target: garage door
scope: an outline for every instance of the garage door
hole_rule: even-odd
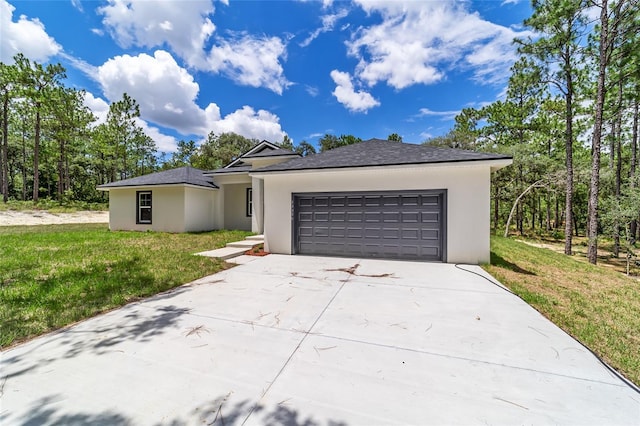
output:
[[[304,254],[416,260],[445,261],[445,220],[446,190],[428,191],[403,191],[294,194],[293,199],[294,227],[294,253]]]

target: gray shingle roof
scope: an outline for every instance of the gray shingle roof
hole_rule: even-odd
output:
[[[268,157],[291,156],[298,156],[300,155],[287,149],[277,148],[279,149],[270,150],[266,149],[261,151],[257,153],[246,155],[240,158],[259,158]]]
[[[371,139],[366,141],[295,159],[254,170],[260,172],[292,171],[301,170],[339,168],[420,164],[481,161],[486,160],[511,159],[512,157],[504,155],[422,145],[394,142],[378,139]]]
[[[240,163],[240,165],[235,165],[231,167],[226,167],[204,172],[208,175],[219,174],[229,174],[243,172],[248,172],[252,169],[252,165]]]
[[[170,170],[159,172],[119,181],[113,182],[99,186],[98,188],[104,189],[137,186],[152,186],[178,184],[186,184],[208,188],[217,188],[212,179],[204,175],[202,170],[187,166]]]

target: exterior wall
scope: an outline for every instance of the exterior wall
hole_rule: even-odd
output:
[[[207,231],[216,229],[214,217],[214,195],[216,191],[191,187],[185,187],[185,208],[184,212],[185,218],[185,231],[190,232]]]
[[[212,191],[212,211],[213,229],[224,229],[224,191],[223,187],[215,191]]]
[[[317,192],[447,189],[447,262],[476,264],[490,262],[490,167],[486,165],[453,166],[449,165],[429,165],[419,167],[378,168],[305,172],[281,174],[276,173],[259,175],[264,181],[264,219],[265,249],[271,253],[292,254],[292,193]]]
[[[252,226],[251,231],[257,234],[262,234],[264,231],[263,223],[264,217],[264,180],[257,178],[252,178],[252,187],[253,205]]]
[[[109,190],[109,225],[111,230],[130,230],[145,231],[150,230],[166,232],[185,232],[185,190],[184,186],[160,187],[153,186],[140,188],[118,188]],[[141,190],[152,191],[152,224],[136,224],[136,192]]]
[[[246,215],[246,194],[247,188],[252,188],[250,180],[248,183],[229,184],[223,185],[224,189],[224,229],[230,229],[251,231],[252,227],[252,218]]]

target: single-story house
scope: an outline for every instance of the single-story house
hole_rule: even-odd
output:
[[[489,261],[490,205],[490,172],[512,164],[510,156],[371,139],[363,142],[304,157],[266,141],[261,142],[223,168],[209,172],[186,167],[101,185],[99,189],[109,191],[111,230],[146,230],[185,232],[219,229],[242,229],[264,234],[266,251],[282,254],[304,254],[434,261],[454,263],[483,263]]]

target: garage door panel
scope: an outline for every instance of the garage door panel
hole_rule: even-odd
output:
[[[401,213],[401,219],[403,223],[419,223],[420,213],[416,211],[404,211],[402,212]]]
[[[430,260],[443,260],[444,232],[443,216],[444,210],[444,191],[389,191],[376,193],[300,194],[294,196],[294,216],[297,220],[294,231],[295,252],[303,254],[358,256],[378,258]]]
[[[422,231],[421,229],[421,234],[422,240],[439,240],[440,238],[440,231],[437,229],[433,229],[431,230],[427,229],[423,229]]]
[[[424,196],[422,197],[421,198],[421,203],[419,203],[423,206],[437,206],[441,203],[438,196]]]
[[[347,216],[346,212],[330,212],[330,220],[332,223],[341,222],[339,223],[345,222]]]
[[[401,235],[401,230],[396,228],[386,228],[382,230],[382,235],[384,239],[400,239]],[[404,239],[404,235],[403,233],[403,237]]]
[[[344,239],[346,236],[346,229],[343,227],[336,226],[332,226],[329,233],[331,238],[337,238]]]
[[[372,223],[381,222],[382,220],[382,214],[379,212],[365,212],[364,214],[365,222],[369,223],[374,222]]]
[[[420,214],[421,218],[422,223],[439,223],[440,221],[440,216],[439,212],[424,212]]]
[[[329,198],[327,197],[315,197],[313,203],[314,206],[317,207],[328,207],[329,203]]]
[[[405,228],[401,230],[402,234],[402,239],[407,240],[416,240],[420,239],[421,231],[420,229],[407,229]]]
[[[383,215],[383,221],[386,223],[399,223],[401,222],[400,218],[401,216],[400,212],[395,211],[397,212],[384,212]]]

